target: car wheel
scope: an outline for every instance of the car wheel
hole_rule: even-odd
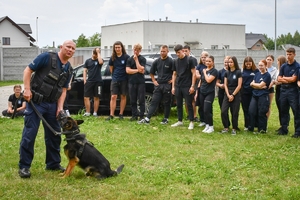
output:
[[[145,96],[145,111],[144,115],[147,115],[148,111],[149,113],[149,108],[151,103],[153,94],[149,93],[146,93]],[[138,111],[140,112],[139,102],[138,105]],[[157,108],[154,113],[154,115],[155,115],[158,109],[159,108]]]

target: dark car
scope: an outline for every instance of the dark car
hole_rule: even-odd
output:
[[[73,77],[71,88],[68,92],[67,102],[69,111],[74,114],[80,113],[84,112],[84,95],[83,72],[83,64],[74,68]],[[109,58],[105,58],[102,67],[101,71],[103,83],[100,100],[100,106],[99,104],[98,114],[103,114],[103,112],[110,110],[110,96],[111,98],[110,87],[112,78],[109,69],[108,61],[109,63]],[[152,99],[153,89],[154,91],[154,85],[149,74],[151,66],[154,60],[150,58],[146,58],[145,74],[146,94],[145,98],[146,112],[148,112],[149,106]],[[124,111],[131,111],[129,96],[127,96],[127,104]],[[120,110],[120,99],[118,95],[117,101],[117,105],[116,110]],[[91,103],[91,107],[94,105]]]

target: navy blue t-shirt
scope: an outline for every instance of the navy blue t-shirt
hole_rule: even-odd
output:
[[[130,56],[126,54],[122,54],[119,58],[117,55],[115,59],[113,62],[112,57],[111,57],[109,61],[109,66],[113,66],[112,77],[112,81],[123,81],[128,79],[128,76],[126,72],[126,67],[127,61],[129,57]]]
[[[46,52],[37,56],[33,61],[33,62],[28,65],[31,70],[36,71],[41,68],[46,67],[48,67],[48,63],[51,58],[48,52]],[[60,67],[64,72],[68,72],[69,67],[71,67],[70,63],[68,61],[64,66],[62,63],[59,58],[58,54],[56,52],[57,58],[57,67]],[[69,77],[65,84],[64,83],[64,88],[68,88],[71,77],[70,75]]]
[[[90,58],[85,61],[84,68],[87,68],[88,72],[88,77],[87,81],[90,82],[102,82],[102,78],[101,73],[102,64],[99,64],[99,63],[98,59],[92,60],[94,59]]]
[[[252,82],[255,75],[255,74],[259,72],[259,70],[257,69],[253,71],[252,69],[243,69],[242,74],[242,90],[243,94],[251,94],[253,90],[253,89],[250,85],[251,81]]]
[[[258,74],[257,72],[253,79],[255,83],[259,83],[264,82],[266,83],[266,88],[264,89],[253,89],[252,93],[254,97],[255,96],[258,97],[264,95],[269,94],[269,86],[271,82],[271,77],[269,73],[267,72],[263,74],[262,74],[259,72]]]
[[[295,60],[292,64],[288,64],[287,62],[282,65],[280,69],[279,74],[278,76],[287,77],[292,77],[294,75],[298,75],[299,67],[300,69],[299,63]],[[292,83],[289,83],[289,85],[292,85],[296,87],[297,85],[297,81],[296,81]]]
[[[199,64],[196,68],[197,71],[198,69],[199,73],[200,75],[201,73],[203,70],[203,69],[207,68],[206,65],[202,64]]]
[[[241,71],[237,69],[233,71],[227,70],[225,74],[224,78],[227,78],[227,87],[230,88],[234,88],[238,86],[238,80],[241,76],[242,77]]]

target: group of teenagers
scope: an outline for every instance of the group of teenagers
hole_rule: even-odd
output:
[[[164,110],[164,116],[160,124],[168,124],[171,106],[172,95],[175,95],[177,110],[177,122],[170,126],[175,127],[183,125],[183,108],[185,104],[189,123],[188,129],[193,130],[195,122],[200,122],[199,125],[204,127],[203,133],[214,133],[213,118],[213,104],[217,88],[219,106],[220,106],[223,129],[220,133],[228,133],[231,125],[231,134],[235,135],[240,129],[238,128],[240,104],[244,115],[244,131],[267,133],[267,124],[270,114],[272,101],[274,96],[279,113],[280,128],[276,131],[281,135],[287,135],[290,117],[289,112],[291,107],[294,117],[295,131],[293,137],[300,137],[300,116],[298,88],[300,84],[300,66],[295,59],[296,52],[294,48],[286,49],[286,56],[278,56],[277,61],[277,67],[274,66],[275,57],[270,54],[256,64],[251,57],[247,56],[240,68],[236,56],[225,56],[224,61],[224,69],[216,70],[213,56],[204,51],[201,53],[199,62],[191,54],[189,46],[175,45],[174,50],[178,58],[174,59],[168,56],[169,49],[167,45],[160,46],[160,57],[154,61],[150,70],[150,76],[154,85],[153,95],[149,110],[145,117],[145,79],[144,75],[146,60],[141,54],[142,46],[138,44],[134,45],[132,57],[127,54],[121,41],[116,41],[113,46],[113,52],[109,62],[110,70],[112,78],[111,87],[110,116],[105,120],[109,121],[114,118],[117,95],[121,96],[119,119],[123,119],[123,114],[126,103],[126,95],[129,94],[132,111],[131,121],[136,121],[140,124],[149,124],[152,116],[162,102]],[[229,110],[231,114],[231,119],[229,119]]]

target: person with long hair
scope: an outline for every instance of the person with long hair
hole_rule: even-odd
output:
[[[273,99],[275,94],[275,90],[274,85],[275,87],[275,81],[277,80],[278,72],[277,68],[273,66],[274,58],[274,56],[272,55],[268,55],[266,58],[267,64],[267,68],[268,72],[271,76],[271,80],[272,80],[269,87],[269,92],[270,106],[269,110],[267,114],[268,119],[269,118],[271,111],[271,107]]]
[[[110,87],[111,92],[110,109],[110,115],[106,120],[108,121],[114,118],[114,115],[116,107],[117,102],[116,104],[118,94],[120,94],[120,107],[119,118],[120,120],[124,119],[123,117],[123,113],[126,105],[126,101],[128,90],[128,76],[126,72],[126,66],[129,55],[127,54],[123,44],[119,41],[116,41],[113,45],[113,52],[111,57],[109,61],[110,71],[112,78],[111,84]]]
[[[228,124],[229,118],[228,111],[230,107],[230,109],[232,117],[232,135],[236,135],[236,131],[238,130],[238,119],[240,106],[241,96],[240,90],[242,86],[242,75],[238,64],[237,59],[235,56],[231,56],[228,61],[229,65],[229,70],[225,73],[224,80],[225,91],[226,95],[224,96],[224,100],[223,100],[221,113],[222,121],[224,128],[221,132],[222,133],[227,133],[229,130],[229,122]]]
[[[242,80],[241,99],[241,103],[244,116],[244,129],[245,131],[248,130],[249,122],[250,121],[249,110],[250,100],[251,102],[253,88],[250,85],[251,81],[252,82],[255,75],[255,74],[259,72],[252,58],[253,57],[248,56],[244,59],[242,69],[243,67],[242,76]]]
[[[214,132],[213,121],[213,103],[215,95],[215,87],[217,79],[218,74],[218,70],[214,68],[214,57],[210,55],[210,56],[207,57],[205,61],[207,68],[203,69],[201,73],[201,79],[199,83],[199,86],[201,83],[200,92],[197,92],[196,97],[197,98],[198,97],[200,104],[200,105],[203,109],[204,114],[204,118],[206,126],[204,130],[202,132],[206,133],[210,133]]]
[[[282,125],[281,116],[281,109],[282,109],[280,104],[280,100],[281,92],[280,93],[281,87],[281,82],[278,82],[277,78],[275,81],[276,88],[275,86],[275,101],[277,106],[279,119],[280,126],[279,129],[275,130],[278,132],[280,129]],[[284,55],[280,55],[279,57],[278,55],[277,62],[278,70],[279,72],[281,67],[285,62],[286,64],[287,60],[285,56]],[[289,113],[288,115],[288,119],[290,119]]]
[[[199,63],[197,67],[196,68],[196,80],[200,80],[202,70],[206,68],[205,61],[209,54],[207,51],[203,51],[200,56]],[[206,125],[204,121],[204,117],[203,108],[201,108],[198,97],[197,99],[196,97],[196,106],[198,106],[198,111],[200,124],[198,125],[201,127]],[[199,87],[197,87],[198,92],[199,92],[201,85],[199,86],[198,82],[197,84]]]
[[[269,107],[270,102],[269,99],[269,86],[271,82],[271,75],[268,73],[267,68],[267,61],[265,60],[261,60],[258,64],[259,70],[260,72],[255,75],[253,80],[250,84],[251,87],[254,88],[252,92],[252,96],[250,104],[249,109],[250,122],[249,123],[248,130],[253,132],[254,130],[255,124],[257,120],[257,124],[259,133],[266,133],[267,129],[267,119],[268,121],[267,114]]]

